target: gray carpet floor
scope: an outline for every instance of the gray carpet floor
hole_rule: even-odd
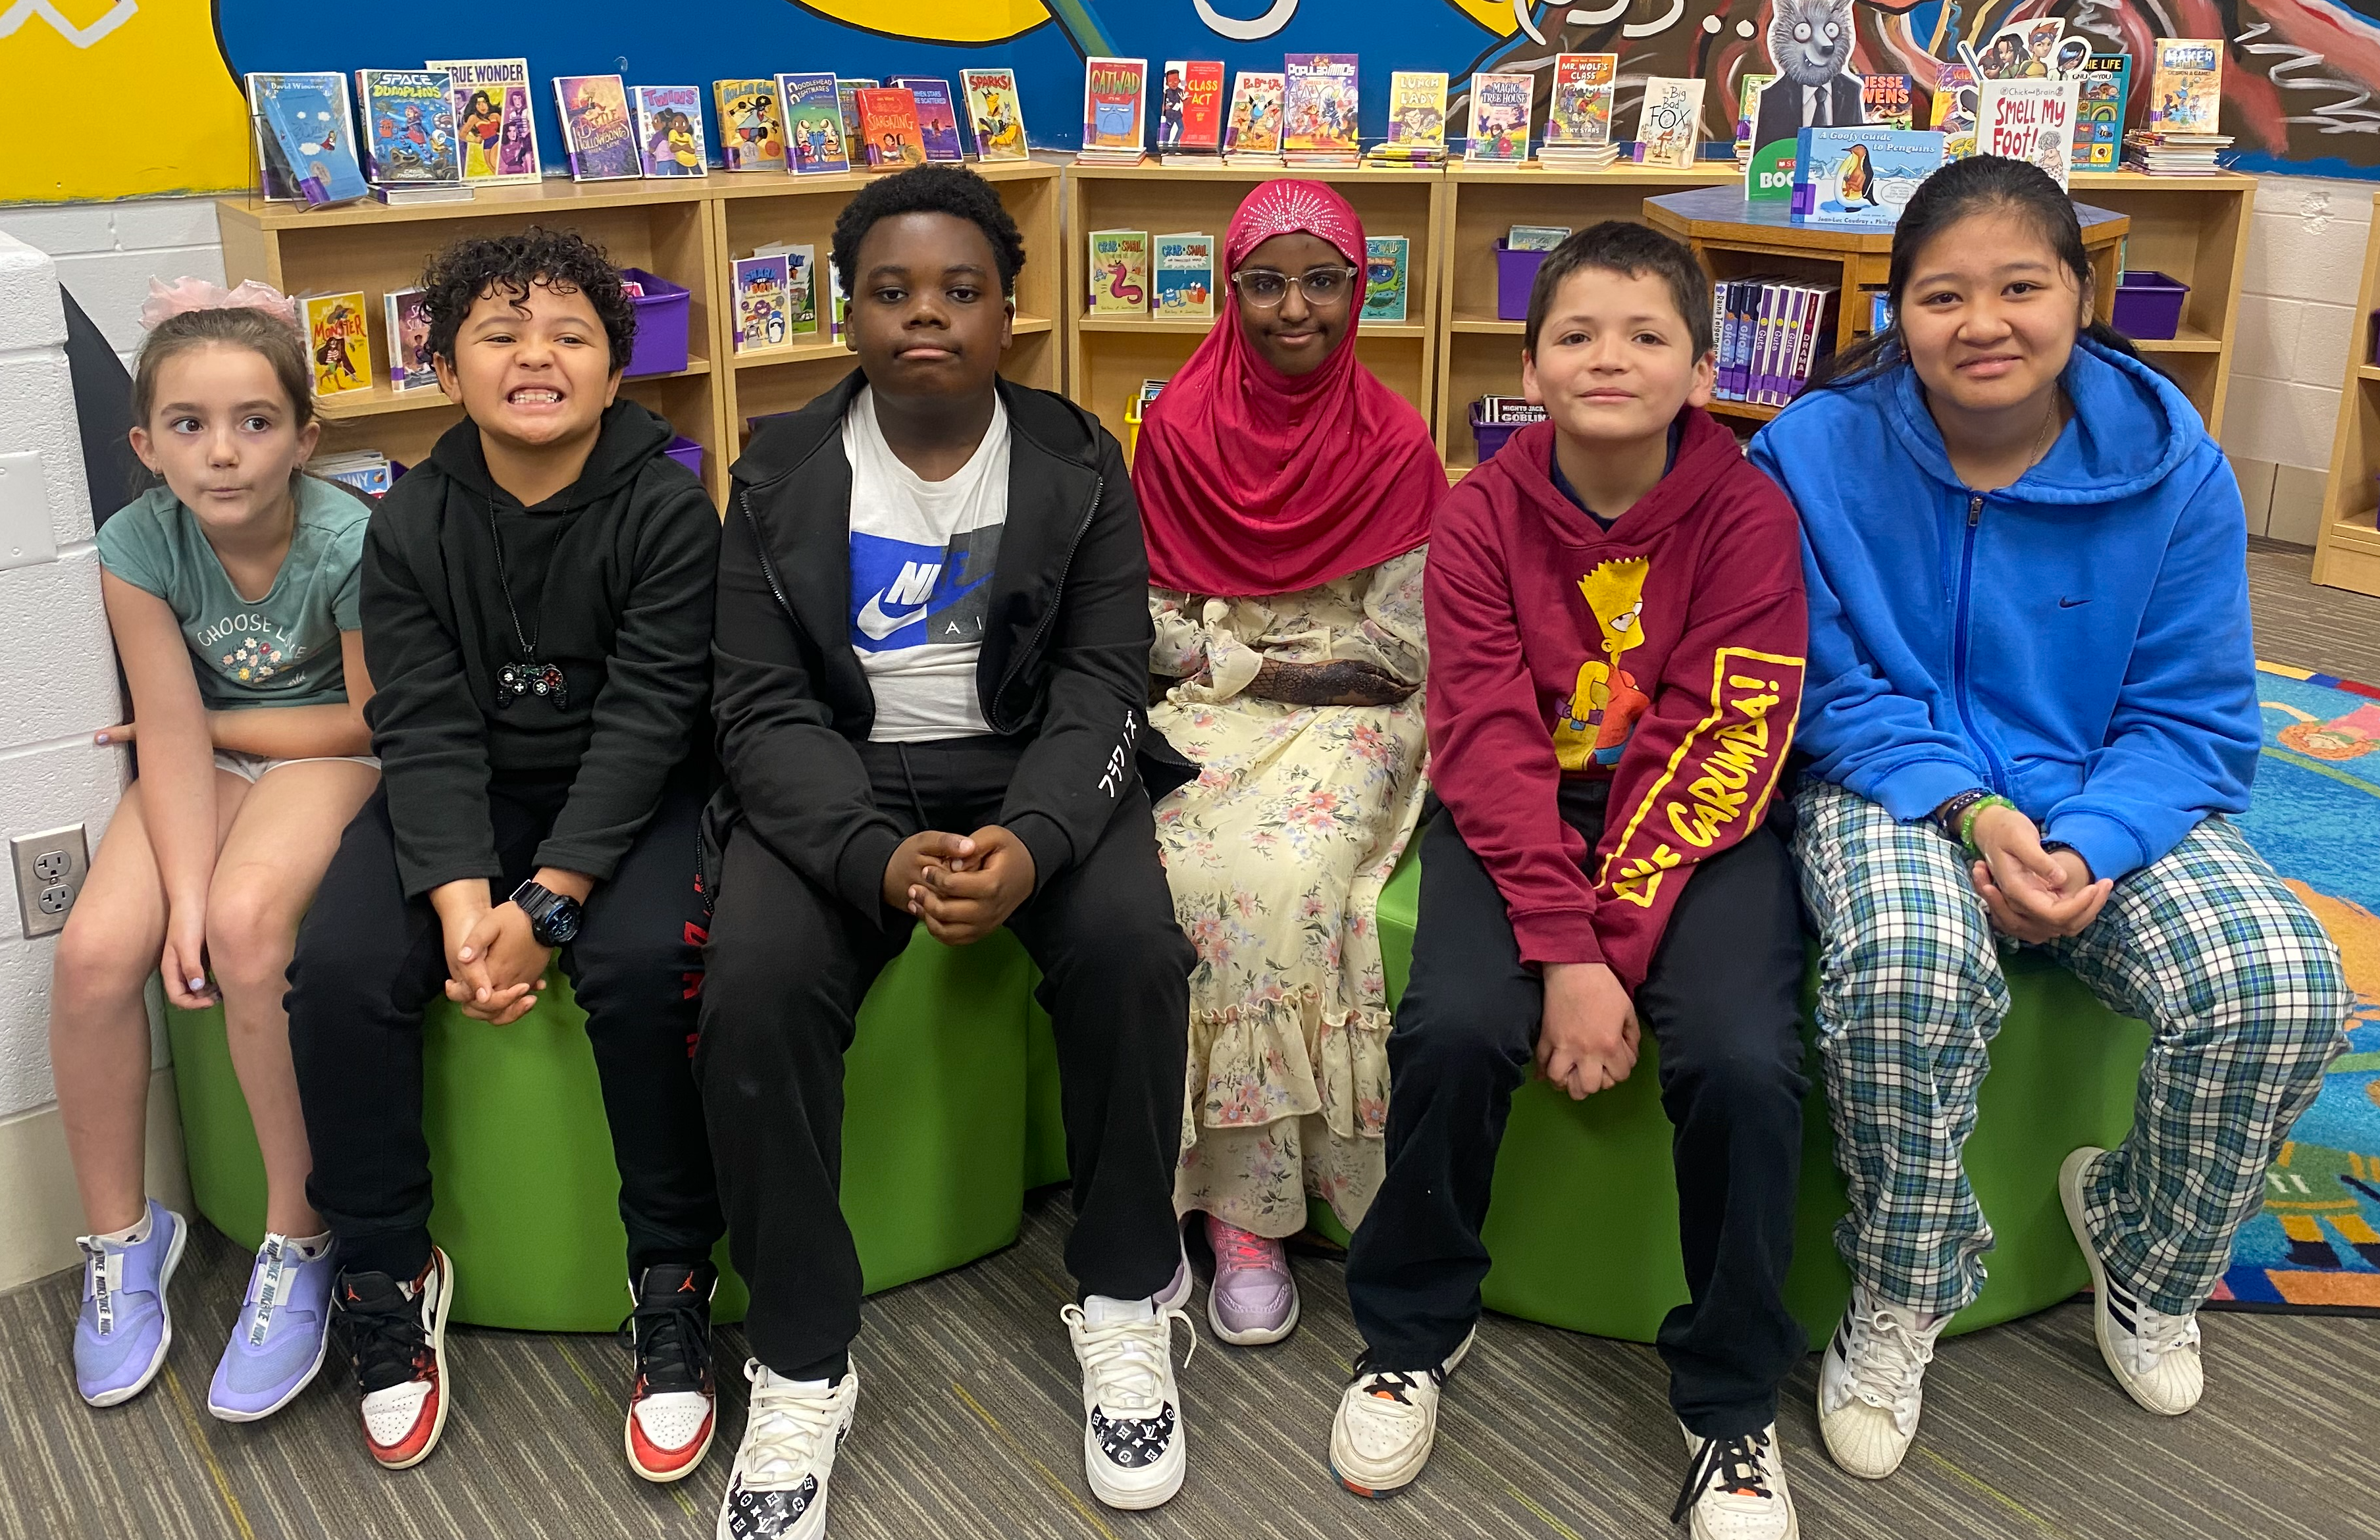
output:
[[[1152,1515],[1116,1514],[1091,1502],[1080,1473],[1078,1376],[1055,1312],[1065,1300],[1063,1199],[1046,1193],[1033,1200],[1018,1243],[967,1268],[871,1299],[855,1360],[863,1383],[859,1425],[839,1462],[831,1518],[840,1540],[999,1535],[1047,1540],[1575,1539],[1662,1535],[1683,1450],[1663,1401],[1664,1371],[1652,1351],[1493,1316],[1447,1398],[1438,1456],[1417,1487],[1386,1502],[1364,1502],[1336,1488],[1325,1464],[1329,1417],[1356,1343],[1336,1261],[1297,1256],[1305,1322],[1277,1349],[1229,1350],[1205,1335],[1182,1376],[1194,1468],[1182,1497]],[[455,1409],[439,1452],[417,1471],[390,1476],[371,1465],[355,1432],[353,1389],[332,1370],[271,1423],[225,1425],[204,1413],[204,1394],[248,1258],[201,1222],[172,1293],[179,1330],[165,1375],[133,1404],[94,1413],[74,1396],[67,1351],[79,1278],[63,1273],[0,1299],[0,1536],[198,1540],[690,1540],[709,1534],[744,1413],[740,1334],[723,1329],[722,1445],[693,1478],[667,1489],[637,1481],[620,1455],[627,1359],[608,1339],[457,1329],[451,1352]],[[1928,1380],[1925,1427],[1903,1471],[1881,1485],[1842,1477],[1816,1447],[1813,1358],[1790,1385],[1780,1427],[1806,1535],[1862,1540],[1924,1535],[1969,1540],[2331,1540],[2380,1535],[2368,1444],[2380,1420],[2380,1321],[2228,1315],[2205,1316],[2211,1389],[2196,1413],[2170,1422],[2139,1412],[2112,1384],[2091,1344],[2087,1306],[2074,1304],[1945,1344]],[[2311,586],[2309,552],[2260,540],[2249,558],[2261,658],[2380,684],[2380,601]]]

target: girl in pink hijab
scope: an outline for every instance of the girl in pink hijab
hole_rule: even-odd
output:
[[[1196,948],[1180,1209],[1203,1212],[1218,1266],[1208,1310],[1215,1334],[1238,1344],[1278,1341],[1294,1328],[1299,1306],[1281,1241],[1305,1228],[1308,1197],[1321,1198],[1350,1231],[1360,1222],[1381,1176],[1390,1021],[1375,919],[1378,895],[1415,824],[1424,790],[1422,571],[1431,515],[1447,482],[1421,415],[1361,364],[1354,335],[1365,287],[1365,234],[1354,210],[1324,183],[1285,179],[1257,187],[1239,207],[1223,243],[1232,304],[1147,414],[1133,471],[1149,552],[1156,639],[1151,670],[1167,691],[1149,719],[1203,773],[1157,805],[1158,831],[1180,920]]]

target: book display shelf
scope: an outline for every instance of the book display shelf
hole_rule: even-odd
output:
[[[2119,261],[2123,270],[2161,272],[2189,286],[2180,326],[2171,339],[2135,339],[2138,349],[2171,377],[2198,409],[2211,434],[2220,437],[2229,379],[2246,246],[2251,231],[2256,179],[2232,172],[2202,176],[2159,176],[2121,170],[2072,173],[2070,190],[2075,201],[2127,215],[2131,224]]]
[[[1447,207],[1440,245],[1438,361],[1431,421],[1450,480],[1458,480],[1478,463],[1469,419],[1470,405],[1483,394],[1519,394],[1524,321],[1499,319],[1497,244],[1514,224],[1565,225],[1576,230],[1611,219],[1643,222],[1645,200],[1650,195],[1721,185],[1741,192],[1742,175],[1731,162],[1712,162],[1685,170],[1624,165],[1570,171],[1531,165],[1509,169],[1470,167],[1455,161],[1443,174]]]
[[[1759,273],[1780,273],[1788,280],[1837,285],[1835,348],[1845,348],[1867,330],[1867,307],[1861,291],[1887,285],[1894,231],[1890,228],[1794,224],[1785,203],[1747,204],[1732,187],[1658,196],[1645,200],[1645,218],[1657,228],[1689,246],[1716,282],[1741,279]],[[2130,228],[2127,215],[2077,201],[2075,206],[2095,276],[2095,309],[2102,321],[2112,315],[2119,250]],[[1757,422],[1771,419],[1783,408],[1754,402],[1715,400],[1709,408],[1715,415]]]
[[[2380,484],[2374,479],[2380,470],[2380,366],[2373,363],[2374,341],[2374,307],[2380,304],[2380,225],[2376,225],[2367,242],[2334,443],[2312,573],[2313,582],[2380,597],[2380,527],[2375,527],[2375,504],[2380,504]],[[2374,215],[2380,219],[2380,194],[2374,194]]]
[[[573,228],[603,248],[614,264],[638,267],[689,290],[687,365],[682,372],[626,380],[620,393],[669,418],[678,433],[703,445],[706,481],[715,499],[724,493],[726,459],[716,382],[717,335],[727,271],[717,256],[711,209],[712,178],[579,183],[562,179],[480,189],[470,202],[394,207],[370,201],[317,210],[250,197],[217,200],[227,283],[259,278],[289,294],[363,292],[374,387],[319,397],[322,454],[372,448],[408,467],[423,460],[441,435],[461,418],[461,410],[438,389],[391,392],[382,297],[417,285],[428,257],[458,236],[511,233],[535,225]]]
[[[1221,248],[1232,213],[1251,188],[1281,177],[1326,182],[1355,209],[1368,236],[1403,236],[1409,241],[1406,321],[1359,323],[1356,340],[1359,358],[1377,376],[1428,418],[1437,364],[1439,242],[1447,178],[1434,169],[1368,167],[1324,170],[1238,166],[1167,167],[1152,162],[1132,167],[1073,165],[1066,175],[1063,280],[1067,320],[1067,394],[1123,442],[1129,442],[1125,414],[1144,379],[1171,378],[1214,323],[1211,320],[1090,313],[1088,231],[1128,228],[1157,235],[1201,231],[1216,237],[1217,313],[1232,303]]]
[[[873,177],[861,172],[844,175],[714,174],[706,179],[718,226],[719,254],[710,279],[724,294],[731,278],[730,263],[763,244],[785,242],[813,246],[819,266],[818,332],[783,346],[736,356],[733,350],[733,315],[720,306],[715,354],[728,360],[718,389],[730,459],[747,439],[750,418],[796,409],[838,383],[857,363],[843,338],[831,334],[830,250],[834,222],[848,200]],[[1000,365],[1002,375],[1023,385],[1058,391],[1062,350],[1059,333],[1059,182],[1065,157],[985,164],[968,163],[966,167],[991,182],[1022,235],[1028,259],[1017,275],[1013,343]]]

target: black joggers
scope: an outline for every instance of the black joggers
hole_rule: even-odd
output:
[[[431,1177],[422,1123],[423,1012],[448,979],[442,926],[428,898],[405,898],[383,787],[351,822],[299,930],[287,998],[292,1049],[314,1162],[307,1194],[340,1242],[343,1268],[411,1279],[429,1258]],[[707,762],[674,773],[652,819],[585,907],[580,934],[561,958],[589,1024],[619,1173],[631,1278],[658,1263],[705,1262],[723,1229],[689,1058],[697,1025],[705,916],[698,882],[698,830],[710,782]],[[488,797],[502,878],[491,886],[498,903],[536,870],[535,855],[569,791],[568,778],[496,778]]]
[[[860,1326],[861,1268],[840,1207],[844,1055],[855,1037],[855,1017],[873,979],[907,944],[917,921],[884,905],[866,914],[801,875],[744,822],[731,833],[717,896],[696,1065],[728,1220],[731,1257],[752,1294],[745,1328],[753,1355],[778,1373],[803,1379],[838,1374]],[[1196,957],[1176,922],[1146,794],[1135,782],[1092,848],[1039,884],[1007,921],[1044,975],[1038,995],[1054,1023],[1075,1221],[1065,1259],[1082,1291],[1135,1300],[1163,1290],[1181,1258],[1172,1196],[1184,1091],[1189,973]],[[1003,739],[978,738],[902,746],[859,743],[878,805],[899,822],[905,836],[930,828],[965,834],[994,822],[1021,751]]]
[[[1781,1297],[1793,1239],[1805,1081],[1797,1006],[1804,956],[1792,870],[1783,840],[1767,825],[1699,867],[1677,903],[1634,1004],[1643,1031],[1658,1042],[1662,1100],[1671,1122],[1688,1302],[1669,1313],[1657,1340],[1671,1374],[1672,1409],[1696,1436],[1717,1438],[1758,1429],[1775,1419],[1779,1387],[1806,1350],[1806,1338]],[[1346,1283],[1372,1368],[1415,1370],[1442,1362],[1476,1321],[1489,1256],[1480,1239],[1512,1097],[1532,1070],[1544,990],[1538,971],[1523,964],[1500,890],[1442,809],[1426,832],[1412,974],[1389,1043],[1391,1087],[1384,1181],[1350,1250]],[[1594,850],[1602,830],[1601,783],[1565,784],[1560,812]]]

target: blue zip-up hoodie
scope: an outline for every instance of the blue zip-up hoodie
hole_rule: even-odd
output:
[[[1801,515],[1810,614],[1809,661],[1799,738],[1815,773],[1912,820],[1964,790],[1985,786],[2007,795],[2052,839],[2072,845],[2098,878],[2119,878],[2164,855],[2207,815],[2244,810],[2261,742],[2245,565],[2245,517],[2235,478],[2188,399],[2147,366],[2082,340],[2061,379],[2074,413],[2045,457],[2008,489],[1977,494],[1960,483],[1912,368],[1902,366],[1847,390],[1808,393],[1754,439],[1750,458],[1785,488]]]

